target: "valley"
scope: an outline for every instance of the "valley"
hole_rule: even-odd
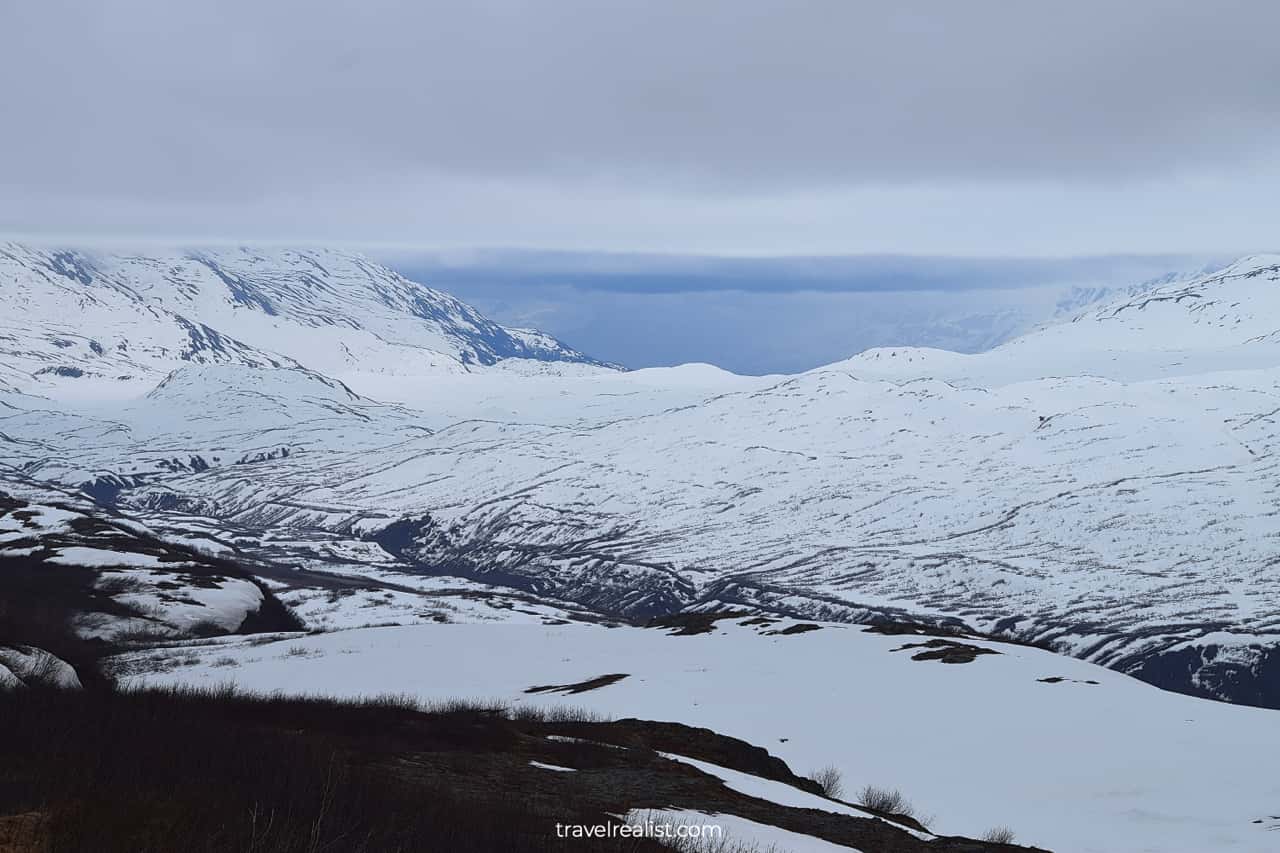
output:
[[[802,776],[835,761],[853,784],[907,790],[936,813],[938,831],[973,838],[1004,822],[1026,843],[1060,851],[1270,849],[1274,714],[1280,707],[1280,589],[1275,582],[1280,523],[1280,258],[1252,255],[1216,271],[1126,291],[981,354],[904,347],[877,349],[795,376],[738,376],[705,364],[626,372],[535,331],[504,328],[455,299],[345,252],[250,250],[107,256],[6,245],[0,256],[0,561],[13,611],[56,600],[61,634],[38,642],[10,619],[0,643],[52,651],[89,683],[99,676],[155,688],[232,683],[242,690],[355,698],[399,692],[430,703],[463,697],[519,709],[530,689],[626,675],[585,692],[536,696],[606,716],[682,722],[766,748]],[[668,619],[711,619],[707,632],[677,637],[654,625]],[[1194,754],[1203,778],[1160,772]],[[1247,795],[1206,784],[1212,778],[1247,779]],[[0,673],[25,684],[31,666],[15,663]]]

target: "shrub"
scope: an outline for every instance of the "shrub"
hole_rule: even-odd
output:
[[[834,766],[828,765],[812,773],[809,778],[815,782],[821,787],[824,794],[829,798],[838,799],[844,795],[844,785],[841,771]]]
[[[256,647],[282,641],[289,637],[276,634],[260,634],[251,637],[247,641],[247,645]]]
[[[101,578],[96,585],[96,589],[100,593],[110,596],[141,591],[146,587],[140,580],[131,577],[118,575],[108,575]]]
[[[562,705],[553,705],[542,710],[542,721],[548,723],[603,723],[611,721],[611,716],[605,713],[582,707]]]
[[[914,807],[900,791],[880,788],[869,784],[859,792],[857,799],[864,806],[873,811],[889,815],[895,815],[905,817],[913,817],[915,813]]]
[[[1008,827],[1001,826],[993,828],[983,835],[982,840],[990,843],[1003,844],[1012,844],[1015,838],[1015,833]]]
[[[175,640],[175,631],[167,626],[154,624],[143,624],[117,631],[112,634],[112,645],[122,649],[159,646]]]
[[[213,620],[201,620],[191,625],[187,630],[187,634],[192,637],[199,638],[208,638],[220,636],[230,633],[224,626]]]
[[[488,701],[476,699],[461,698],[457,699],[434,700],[424,703],[420,709],[427,713],[441,715],[473,714],[506,717],[507,706],[502,701]]]

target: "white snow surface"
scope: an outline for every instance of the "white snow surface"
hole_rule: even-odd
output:
[[[859,853],[856,849],[729,814],[707,813],[690,810],[633,810],[626,815],[627,822],[635,825],[658,824],[693,826],[719,826],[723,834],[725,842],[747,844],[750,853]],[[719,843],[717,838],[707,843]]]
[[[45,564],[62,565],[80,565],[95,568],[117,568],[127,567],[155,569],[165,565],[156,555],[112,551],[98,548],[78,546],[60,547],[55,554],[45,559]]]
[[[402,375],[467,372],[496,365],[509,358],[545,366],[513,365],[508,373],[555,372],[552,363],[564,363],[572,375],[610,370],[537,330],[502,328],[456,298],[408,280],[360,255],[328,250],[231,249],[166,251],[137,255],[47,249],[0,243],[0,389],[6,386],[61,399],[118,399],[138,396],[175,368],[190,363],[248,366],[304,366],[329,373],[348,371]]]
[[[0,690],[19,688],[26,686],[52,686],[69,689],[78,689],[82,686],[73,667],[49,652],[32,646],[0,646]]]
[[[308,654],[274,655],[238,639],[182,648],[181,655],[200,654],[200,663],[164,672],[132,672],[139,683],[234,683],[249,690],[358,695],[407,692],[431,700],[464,697],[541,705],[561,703],[611,714],[705,726],[765,747],[802,775],[831,763],[842,769],[849,791],[868,784],[902,790],[925,814],[934,813],[933,831],[978,836],[994,826],[1009,825],[1023,842],[1070,853],[1202,853],[1207,850],[1273,851],[1280,787],[1277,713],[1170,694],[1105,668],[1029,647],[976,643],[1000,651],[963,665],[911,660],[912,649],[894,651],[919,638],[882,636],[839,624],[788,637],[725,622],[711,635],[673,636],[651,629],[580,625],[456,624],[352,630],[289,640]],[[604,673],[627,673],[629,677],[603,688],[559,699],[523,693],[531,684],[576,683]],[[241,665],[225,669],[213,663],[229,655]],[[143,669],[147,655],[125,659]]]
[[[407,402],[380,404],[336,380],[305,370],[209,363],[179,370],[143,399],[75,405],[0,393],[0,430],[6,457],[32,475],[70,486],[107,483],[132,513],[173,506],[217,524],[367,536],[404,518],[428,518],[434,530],[406,559],[430,566],[462,560],[477,571],[515,572],[552,596],[641,612],[685,606],[743,603],[821,618],[858,620],[873,612],[960,619],[978,629],[1004,631],[1109,665],[1131,667],[1146,655],[1215,638],[1255,661],[1280,642],[1280,590],[1273,581],[1274,546],[1279,537],[1280,263],[1260,255],[1191,281],[1173,281],[974,356],[926,350],[871,351],[848,361],[793,377],[737,377],[706,365],[584,376],[473,375],[386,377],[372,391]]]
[[[1094,306],[1065,322],[1054,323],[983,353],[963,354],[918,347],[883,347],[866,351],[838,365],[862,377],[904,379],[927,377],[986,386],[1053,376],[1097,376],[1123,381],[1167,378],[1280,365],[1280,255],[1250,255],[1214,272],[1191,278],[1173,278],[1169,283]]]
[[[730,769],[708,762],[670,753],[659,753],[668,759],[685,763],[722,780],[728,788],[743,794],[789,807],[805,809],[813,809],[865,818],[869,816],[867,812],[818,796],[778,781],[763,778],[747,773]]]
[[[264,601],[261,590],[253,582],[235,578],[222,578],[201,583],[175,572],[127,571],[105,572],[98,585],[109,579],[123,579],[137,583],[137,591],[114,595],[114,600],[134,608],[173,630],[176,635],[184,635],[201,623],[209,623],[229,632],[237,630],[247,617],[258,610]],[[179,592],[168,591],[161,585],[166,583],[182,585]]]
[[[7,537],[12,540],[23,538],[38,537],[67,531],[69,522],[78,517],[76,513],[54,506],[35,505],[30,508],[21,521],[11,516],[0,518],[0,543]]]

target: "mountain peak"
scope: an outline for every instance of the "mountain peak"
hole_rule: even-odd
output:
[[[53,396],[136,396],[183,364],[236,364],[254,367],[304,367],[332,375],[386,374],[408,376],[479,371],[509,360],[533,360],[554,371],[556,364],[572,365],[573,372],[618,369],[590,358],[541,331],[505,328],[450,294],[416,283],[358,254],[331,250],[230,248],[157,251],[145,254],[98,254],[6,244],[0,247],[0,299],[11,322],[0,321],[1,384]]]

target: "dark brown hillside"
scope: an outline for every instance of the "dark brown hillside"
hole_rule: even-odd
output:
[[[669,808],[735,815],[876,853],[972,853],[1029,849],[958,838],[920,839],[886,820],[787,807],[736,792],[693,766],[663,757],[660,752],[696,757],[815,793],[815,783],[797,778],[782,761],[755,746],[705,730],[675,724],[627,720],[609,722],[561,710],[550,716],[523,708],[519,715],[467,703],[421,709],[410,700],[391,698],[361,703],[237,695],[229,691],[64,691],[24,689],[0,696],[0,849],[8,853],[97,853],[256,851],[260,853],[314,853],[318,851],[651,851],[663,849],[654,839],[579,840],[557,837],[556,824],[617,824],[616,814]]]

